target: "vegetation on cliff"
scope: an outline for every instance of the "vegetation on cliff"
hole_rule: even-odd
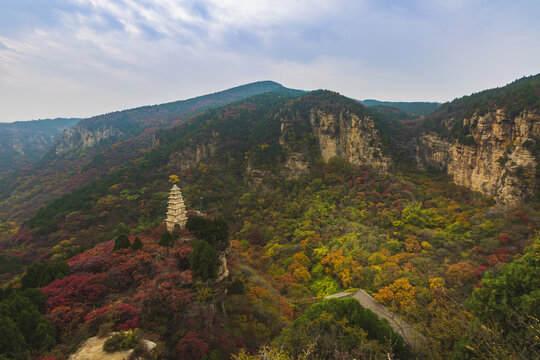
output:
[[[432,114],[423,121],[424,128],[428,131],[434,131],[444,138],[457,139],[461,142],[466,140],[468,134],[468,130],[462,123],[462,119],[470,119],[473,115],[482,116],[488,112],[500,109],[504,110],[506,116],[510,119],[512,119],[524,110],[531,110],[540,108],[540,74],[522,78],[511,83],[503,87],[495,88],[483,91],[442,104],[437,111]],[[446,121],[451,118],[453,121]],[[455,125],[456,122],[462,125]]]
[[[97,334],[130,329],[157,343],[163,358],[199,359],[262,358],[265,351],[283,359],[416,357],[389,327],[353,300],[320,302],[322,297],[344,290],[363,289],[426,336],[429,359],[466,359],[475,355],[469,344],[485,337],[484,327],[497,334],[486,342],[512,354],[521,339],[534,339],[534,333],[517,333],[513,326],[526,318],[533,331],[537,325],[538,284],[534,276],[538,262],[537,246],[523,252],[537,237],[538,211],[526,205],[510,209],[496,206],[492,200],[453,184],[446,175],[399,167],[391,172],[381,172],[375,163],[352,164],[337,156],[325,162],[312,130],[311,114],[319,112],[337,117],[352,113],[373,118],[376,151],[391,154],[396,151],[393,134],[402,126],[334,92],[317,91],[298,98],[274,94],[260,95],[194,116],[174,128],[155,132],[155,146],[119,170],[57,199],[40,209],[3,245],[2,254],[10,264],[3,276],[7,286],[1,293],[2,304],[16,294],[41,298],[41,302],[27,303],[33,324],[43,332],[39,342],[26,337],[15,311],[1,312],[0,325],[13,335],[2,350],[10,358],[44,355],[61,359],[73,352],[82,341]],[[189,214],[187,230],[165,231],[164,220],[171,172],[177,175]],[[302,158],[309,170],[285,177],[284,167],[291,154]],[[220,281],[215,280],[225,255],[230,276]],[[15,277],[24,265],[27,269],[22,279]],[[195,208],[209,216],[196,217]],[[499,302],[516,311],[507,313]]]

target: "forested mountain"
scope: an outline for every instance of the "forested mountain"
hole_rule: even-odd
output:
[[[258,94],[268,92],[286,95],[295,95],[304,93],[303,91],[290,89],[271,81],[262,81],[199,97],[160,105],[149,106],[111,113],[81,120],[77,125],[60,134],[46,155],[38,162],[0,181],[0,219],[18,225],[29,218],[40,207],[56,197],[74,190],[78,187],[100,179],[104,176],[126,166],[131,161],[143,155],[158,146],[154,134],[158,129],[174,127],[196,114],[212,108]],[[7,226],[13,229],[13,225]]]
[[[0,180],[9,173],[31,165],[45,155],[52,145],[56,136],[66,129],[73,127],[80,119],[74,119],[56,118],[31,121],[21,121],[10,123],[0,123]]]
[[[426,116],[436,111],[441,104],[436,102],[400,102],[380,101],[372,99],[365,99],[367,100],[362,100],[362,104],[369,107],[387,107],[401,110],[413,116]]]
[[[22,212],[18,205],[35,198],[45,206],[25,209],[26,219],[20,228],[5,226],[0,273],[6,286],[0,294],[0,327],[7,335],[0,353],[9,358],[38,357],[64,359],[79,349],[86,352],[96,341],[111,351],[132,349],[143,358],[186,359],[523,359],[539,357],[538,245],[539,204],[534,196],[490,197],[491,193],[467,184],[459,187],[454,165],[458,151],[474,154],[511,146],[507,163],[535,156],[538,103],[520,100],[521,94],[536,93],[536,76],[496,90],[497,96],[487,96],[486,114],[480,112],[474,95],[441,105],[433,115],[403,121],[330,91],[270,91],[166,122],[150,131],[110,145],[104,140],[55,154],[35,168],[45,182],[40,189],[29,176],[3,204],[6,213]],[[421,334],[418,347],[394,331],[390,324],[352,299],[323,301],[324,296],[361,289]],[[167,232],[164,224],[168,192],[174,182],[180,187],[188,210],[188,229]],[[52,202],[40,194],[57,186],[70,171],[76,174]],[[466,163],[474,175],[494,165],[481,158]],[[468,134],[453,126],[477,120],[477,127]],[[513,101],[523,106],[519,112],[506,113],[505,104]],[[521,189],[521,183],[505,182],[506,189]],[[536,188],[536,178],[524,178],[527,185]],[[25,201],[25,187],[35,189]],[[69,163],[74,170],[53,166]],[[459,140],[472,135],[474,142]],[[53,169],[63,178],[52,177]],[[170,113],[162,119],[176,119]],[[124,331],[114,337],[110,331]]]
[[[255,95],[268,92],[284,94],[302,95],[303,91],[288,89],[277,83],[270,81],[261,81],[198,97],[164,104],[142,107],[110,113],[82,120],[79,124],[70,131],[64,133],[55,146],[55,153],[64,154],[74,150],[81,150],[98,145],[105,145],[138,135],[144,132],[150,132],[161,127],[171,127],[183,121],[190,115],[246,98]]]

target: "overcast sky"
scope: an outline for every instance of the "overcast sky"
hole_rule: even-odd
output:
[[[0,0],[0,122],[55,117],[86,117],[116,110],[189,98],[260,80],[274,80],[287,87],[310,90],[320,88],[334,90],[352,98],[406,101],[445,101],[484,89],[503,85],[523,76],[540,73],[540,0],[333,0],[65,0]]]

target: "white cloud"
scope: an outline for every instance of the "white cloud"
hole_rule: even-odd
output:
[[[30,22],[7,28],[0,25],[0,91],[4,96],[0,96],[0,122],[61,115],[87,116],[118,109],[194,96],[261,79],[277,80],[287,86],[302,88],[329,88],[357,98],[376,97],[400,100],[445,100],[490,86],[501,85],[523,75],[538,72],[540,49],[533,46],[540,35],[540,26],[534,15],[540,10],[540,5],[533,1],[516,1],[512,6],[503,1],[462,0],[457,2],[417,0],[411,1],[372,1],[196,0],[51,0],[51,9],[43,8],[34,11],[46,12],[35,25]],[[32,8],[13,7],[10,18],[32,18]]]

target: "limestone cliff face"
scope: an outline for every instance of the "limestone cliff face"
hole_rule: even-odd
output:
[[[283,155],[276,167],[256,166],[250,157],[246,156],[245,170],[255,185],[261,185],[264,179],[278,175],[288,179],[295,179],[308,173],[310,168],[321,158],[326,162],[333,157],[340,157],[354,164],[363,164],[370,165],[383,171],[387,170],[392,162],[390,156],[383,154],[383,144],[380,130],[376,126],[374,119],[366,115],[360,116],[345,110],[337,113],[327,113],[320,110],[312,110],[305,112],[294,112],[277,113],[267,120],[279,125],[279,132],[275,140],[279,145]],[[180,170],[196,167],[202,162],[219,157],[225,162],[224,155],[234,152],[234,149],[228,148],[226,136],[213,130],[211,134],[191,140],[180,149],[169,157],[169,167],[176,170]]]
[[[328,161],[331,157],[340,157],[348,161],[353,164],[367,164],[380,169],[386,171],[391,164],[391,160],[390,156],[383,154],[383,144],[380,130],[376,127],[374,119],[369,116],[359,116],[353,113],[343,111],[336,115],[323,112],[319,110],[312,110],[309,118],[314,134],[318,141],[322,157],[324,161]]]
[[[457,140],[451,141],[433,133],[424,134],[416,140],[416,153],[417,161],[420,166],[433,166],[447,169],[448,174],[452,175],[455,183],[494,197],[499,203],[512,204],[519,203],[528,196],[532,195],[535,187],[535,174],[537,161],[532,152],[533,145],[540,134],[540,114],[536,112],[524,111],[514,118],[508,118],[503,110],[495,110],[482,116],[474,115],[469,119],[462,120],[464,126],[470,126],[470,135],[474,140],[474,144],[468,145],[461,144]]]
[[[211,136],[207,137],[202,141],[193,141],[185,146],[180,150],[172,154],[169,158],[168,167],[172,169],[183,170],[196,167],[202,162],[203,162],[210,158],[215,156],[218,150],[219,142],[219,134],[216,132],[212,132]]]
[[[287,155],[285,161],[282,165],[280,171],[281,175],[288,179],[295,179],[308,173],[310,164],[309,147],[307,144],[299,144],[294,141],[292,135],[294,131],[293,119],[286,117],[279,118],[280,124],[280,132],[279,143]]]
[[[110,138],[122,136],[122,132],[116,128],[112,127],[98,127],[97,129],[91,130],[81,125],[77,125],[74,127],[66,130],[60,134],[55,145],[55,153],[58,155],[64,154],[71,151],[78,150],[83,150],[97,145],[103,141]]]

